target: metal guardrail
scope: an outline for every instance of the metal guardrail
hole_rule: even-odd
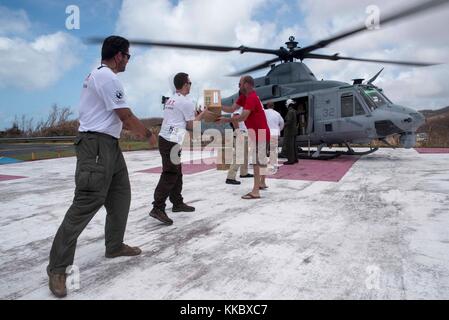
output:
[[[36,137],[16,138],[0,138],[0,143],[20,143],[39,142],[70,142],[75,140],[76,136],[57,136],[55,137]]]

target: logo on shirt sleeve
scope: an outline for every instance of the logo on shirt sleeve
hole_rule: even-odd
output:
[[[115,101],[117,104],[124,103],[123,99],[124,97],[124,92],[121,90],[117,90],[115,93]]]

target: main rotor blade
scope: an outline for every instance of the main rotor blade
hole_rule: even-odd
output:
[[[380,25],[384,25],[416,14],[434,8],[441,5],[449,3],[449,0],[432,0],[421,4],[413,6],[407,9],[402,10],[394,14],[387,15],[386,17],[380,19]],[[327,46],[332,43],[355,34],[361,32],[368,30],[365,24],[363,26],[355,28],[339,34],[330,38],[319,41],[314,44],[310,46],[304,47],[300,49],[295,51],[295,58],[301,58],[305,54],[313,51]]]
[[[141,46],[145,46],[166,47],[170,48],[191,49],[196,50],[217,51],[222,52],[239,51],[240,53],[251,52],[257,53],[272,54],[277,55],[279,50],[266,49],[262,48],[255,48],[243,46],[237,47],[224,46],[210,45],[197,44],[189,43],[167,42],[154,41],[148,40],[129,40],[131,45]],[[99,44],[103,42],[103,38],[92,37],[86,40],[89,43]]]
[[[266,61],[262,63],[248,68],[243,70],[237,71],[231,74],[226,75],[228,76],[239,76],[247,73],[265,68],[269,66],[274,63],[282,60],[282,59],[278,57],[271,60]]]
[[[333,61],[340,60],[344,60],[359,61],[368,62],[383,63],[401,65],[421,67],[428,66],[437,65],[441,63],[427,63],[423,62],[403,61],[382,60],[378,59],[368,59],[348,57],[342,57],[337,54],[335,55],[329,55],[315,54],[309,53],[304,55],[304,58],[316,59],[333,60]]]

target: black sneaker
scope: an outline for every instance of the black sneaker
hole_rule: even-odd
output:
[[[253,174],[249,174],[249,173],[245,175],[240,175],[240,178],[251,178],[255,176]]]
[[[152,217],[164,223],[165,224],[169,225],[173,224],[173,220],[168,217],[164,210],[159,209],[157,208],[153,208],[149,214]]]
[[[226,179],[226,184],[239,185],[241,184],[241,182],[233,179]]]
[[[184,203],[180,203],[182,204],[173,205],[172,211],[175,212],[191,212],[195,211],[195,208],[192,206],[188,206],[188,205]]]

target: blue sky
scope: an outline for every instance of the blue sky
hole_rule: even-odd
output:
[[[0,5],[13,11],[20,10],[25,10],[31,25],[27,32],[18,36],[31,42],[38,36],[60,32],[65,32],[79,39],[94,35],[103,35],[113,33],[121,3],[121,1],[92,1],[42,0],[38,1],[28,0],[3,1]],[[29,118],[33,117],[37,121],[41,119],[46,119],[51,106],[56,103],[60,106],[71,107],[75,114],[80,92],[80,85],[88,72],[92,64],[99,56],[99,50],[97,46],[81,46],[80,51],[80,61],[53,84],[41,89],[33,89],[11,86],[0,88],[0,93],[3,98],[0,107],[2,111],[6,111],[7,119],[0,119],[0,130],[9,126],[16,115],[20,118],[24,113]],[[80,9],[80,20],[81,26],[79,30],[67,30],[65,26],[69,14],[66,14],[66,7],[75,3]],[[13,34],[7,34],[12,37],[17,36]],[[34,76],[39,77],[39,73]]]
[[[256,47],[279,48],[293,34],[303,46],[363,22],[367,6],[375,2],[385,12],[393,6],[386,0],[373,1],[363,0],[270,0],[254,0],[248,3],[235,0],[199,0],[179,1],[157,0],[69,0],[7,0],[0,3],[0,93],[3,98],[0,103],[0,130],[10,126],[15,116],[33,118],[35,123],[46,118],[51,107],[55,103],[63,107],[71,107],[75,118],[82,80],[99,61],[101,47],[82,43],[87,37],[117,34],[133,38],[231,45],[244,45]],[[223,90],[223,96],[234,92],[237,79],[223,76],[231,71],[272,58],[264,55],[208,53],[176,50],[131,48],[132,58],[126,72],[121,74],[131,107],[139,117],[161,116],[160,96],[170,94],[171,89],[170,80],[172,75],[181,70],[189,73],[194,83],[192,98],[201,101],[202,89],[218,88]],[[442,61],[449,55],[449,42],[444,32],[449,14],[446,8],[435,13],[374,32],[356,36],[339,42],[317,53],[336,53],[357,57],[433,61]],[[419,109],[449,106],[449,89],[446,78],[449,71],[446,65],[435,68],[401,68],[388,65],[377,82],[394,101]],[[383,65],[341,62],[312,61],[305,61],[319,78],[347,81],[359,77],[370,77],[380,69]],[[68,15],[65,8],[74,4],[80,8],[80,30],[68,30],[65,25]],[[399,8],[408,5],[409,1],[401,0],[392,7]],[[265,70],[254,75],[264,75]]]

